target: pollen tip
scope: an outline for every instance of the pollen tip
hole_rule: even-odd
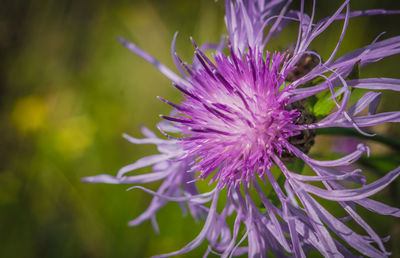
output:
[[[168,103],[168,101],[160,96],[157,96],[157,99],[165,103]]]

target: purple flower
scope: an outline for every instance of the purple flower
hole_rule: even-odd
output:
[[[86,182],[121,184],[130,184],[155,196],[148,209],[128,224],[136,225],[149,218],[157,232],[156,212],[170,201],[178,202],[184,210],[188,208],[194,218],[205,220],[204,227],[196,238],[180,250],[159,257],[177,255],[191,251],[207,239],[209,247],[205,253],[213,252],[225,257],[248,253],[248,257],[266,257],[268,250],[278,256],[304,257],[309,250],[316,250],[326,257],[352,256],[357,253],[372,257],[384,257],[390,254],[384,247],[384,240],[356,213],[356,204],[376,213],[400,217],[400,210],[368,198],[384,188],[400,175],[400,166],[374,182],[367,184],[361,169],[351,169],[356,161],[364,155],[369,155],[369,147],[360,143],[347,155],[335,160],[315,160],[306,154],[314,142],[314,130],[319,128],[338,127],[355,128],[360,134],[369,135],[363,128],[383,123],[400,121],[400,112],[375,113],[380,97],[380,92],[368,91],[353,106],[347,107],[352,89],[383,90],[400,91],[400,80],[387,78],[348,79],[357,64],[361,67],[400,52],[400,36],[380,41],[378,36],[371,44],[336,59],[336,53],[343,39],[349,19],[356,16],[400,13],[396,11],[375,10],[349,12],[349,1],[345,1],[333,15],[319,21],[314,22],[315,0],[311,17],[304,13],[302,0],[300,11],[287,9],[292,1],[274,0],[226,0],[226,23],[229,35],[218,44],[208,44],[198,47],[195,43],[195,61],[191,64],[184,63],[175,52],[175,35],[172,44],[172,57],[182,76],[176,74],[132,43],[119,39],[126,47],[152,64],[173,82],[174,87],[183,93],[181,103],[176,104],[160,98],[174,109],[157,127],[166,137],[161,139],[148,129],[143,128],[144,140],[124,135],[127,140],[135,144],[155,144],[160,154],[145,157],[121,169],[116,176],[102,175],[85,178]],[[318,53],[308,50],[310,43],[336,20],[344,20],[344,25],[337,44],[327,60],[323,62]],[[267,42],[279,33],[290,22],[299,23],[298,40],[291,50],[281,53],[268,51]],[[306,107],[306,100],[323,91],[328,92],[335,103],[336,109],[319,120]],[[337,202],[349,215],[344,218],[336,218],[316,200],[314,196]],[[303,175],[289,164],[302,160],[316,175]],[[213,185],[208,193],[199,193],[195,181],[205,179]],[[131,176],[126,173],[148,166],[153,166],[153,173]],[[136,184],[163,181],[156,192]],[[363,234],[356,233],[344,222],[352,220],[365,230]],[[218,197],[226,191],[227,200],[224,207],[218,207]],[[207,58],[203,51],[209,49],[215,49],[212,59]],[[277,168],[281,171],[283,181],[275,177],[272,171]],[[313,63],[306,71],[300,69],[305,61]],[[226,224],[228,215],[236,218],[233,225]],[[270,185],[273,191],[267,195],[264,185]],[[344,181],[352,182],[354,187],[347,189]],[[230,51],[227,56],[222,51],[225,47]],[[369,114],[359,115],[367,107]],[[309,182],[320,182],[319,187]],[[247,237],[247,245],[242,243]]]

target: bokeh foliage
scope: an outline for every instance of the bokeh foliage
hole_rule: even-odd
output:
[[[171,87],[171,83],[148,64],[121,46],[115,38],[119,35],[135,42],[167,65],[172,67],[170,44],[174,31],[179,30],[177,49],[183,60],[191,61],[193,49],[188,36],[193,36],[197,43],[216,42],[225,31],[223,20],[223,3],[210,0],[192,1],[170,0],[107,1],[49,0],[33,1],[9,0],[1,1],[0,16],[0,165],[0,257],[145,257],[178,249],[193,239],[200,230],[203,223],[195,223],[190,216],[183,217],[177,204],[170,204],[159,213],[160,235],[155,234],[149,222],[133,228],[127,226],[128,221],[141,213],[148,205],[152,197],[137,190],[125,192],[126,186],[84,184],[80,181],[81,177],[103,173],[115,174],[120,167],[156,150],[150,146],[133,146],[120,137],[124,131],[138,138],[140,124],[153,129],[160,119],[158,114],[167,114],[170,108],[156,99],[157,94],[173,101],[178,101],[180,95]],[[339,55],[358,48],[370,42],[382,31],[387,31],[383,38],[400,34],[398,26],[399,16],[360,18],[352,20]],[[373,159],[362,164],[373,178],[376,172],[387,172],[399,164],[398,152],[371,142]],[[389,247],[400,258],[399,246],[392,243],[400,242],[400,227],[398,219],[374,215],[367,212],[364,216],[382,236],[393,234]],[[397,55],[365,68],[361,71],[362,77],[381,76],[400,78],[399,69],[400,59]],[[343,23],[339,22],[320,37],[312,47],[324,56],[329,55],[336,42]],[[316,145],[312,151],[313,155],[323,158],[335,157],[339,151],[331,146],[338,141],[328,136],[318,136]],[[400,10],[400,4],[389,1],[353,1],[352,9],[383,8]],[[398,179],[390,188],[375,197],[399,208],[400,197]],[[283,49],[296,38],[296,26],[292,25],[279,39],[271,42],[270,49]],[[379,110],[400,110],[399,93],[385,93]],[[334,11],[340,1],[318,1],[317,17],[323,17]],[[389,137],[399,138],[399,125],[387,125],[374,129]],[[202,255],[206,248],[204,244],[186,257],[196,257]]]

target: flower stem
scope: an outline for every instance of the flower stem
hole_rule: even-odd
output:
[[[390,147],[394,150],[398,152],[400,152],[400,141],[397,140],[392,138],[377,134],[376,135],[371,137],[363,135],[359,133],[354,129],[350,128],[345,128],[334,127],[330,128],[322,128],[316,129],[316,134],[319,135],[330,135],[347,136],[356,137],[361,139],[373,141],[381,143]],[[367,131],[369,133],[373,133],[368,131]]]

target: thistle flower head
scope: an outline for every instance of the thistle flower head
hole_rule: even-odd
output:
[[[195,58],[192,64],[183,63],[175,51],[176,33],[172,43],[172,57],[181,75],[175,73],[132,43],[119,39],[126,47],[152,64],[169,79],[183,95],[179,105],[159,97],[174,108],[169,116],[161,115],[165,120],[157,126],[168,139],[161,139],[148,129],[143,129],[144,140],[124,135],[133,144],[155,144],[160,154],[148,156],[122,168],[116,176],[102,175],[85,178],[84,181],[118,184],[133,184],[163,181],[157,192],[137,185],[133,186],[155,195],[147,210],[129,224],[134,226],[149,218],[157,232],[156,213],[169,201],[178,202],[185,212],[187,207],[194,218],[205,220],[203,229],[195,239],[180,250],[159,257],[178,255],[191,251],[207,239],[209,244],[206,254],[213,252],[225,257],[248,253],[249,257],[266,257],[270,250],[279,257],[290,254],[296,257],[305,257],[308,250],[316,250],[326,257],[351,257],[353,250],[370,257],[384,257],[388,255],[382,239],[356,212],[356,203],[375,213],[400,217],[400,210],[370,199],[371,195],[383,189],[400,175],[400,166],[379,179],[368,184],[362,170],[354,167],[354,163],[364,155],[369,155],[370,150],[365,144],[358,144],[345,156],[332,160],[317,160],[306,154],[314,142],[314,130],[324,128],[352,128],[361,135],[372,136],[362,128],[389,122],[400,122],[400,111],[376,113],[381,94],[373,90],[389,90],[400,91],[400,80],[388,78],[348,78],[354,69],[400,52],[400,36],[379,41],[379,36],[367,46],[335,59],[350,18],[364,15],[397,14],[397,11],[376,10],[351,12],[347,0],[331,16],[314,22],[315,0],[311,16],[304,13],[304,0],[299,10],[288,10],[291,1],[279,0],[225,0],[228,40],[198,47],[195,43]],[[316,52],[308,50],[310,43],[336,20],[345,20],[335,48],[324,62]],[[289,52],[272,54],[266,47],[270,39],[278,34],[291,20],[299,24],[298,39]],[[306,99],[322,92],[334,103],[318,122],[305,108]],[[347,213],[348,217],[337,219],[313,196],[337,202]],[[302,175],[300,170],[295,172],[286,164],[296,159],[309,167],[315,175]],[[209,192],[200,193],[195,182],[200,179],[208,179],[216,185]],[[359,88],[369,90],[350,107],[349,102],[352,90]],[[153,165],[153,174],[126,176],[130,171]],[[228,189],[224,208],[218,207],[218,199],[224,187]],[[365,231],[361,235],[344,223],[351,219]],[[272,194],[265,194],[258,178],[273,188]],[[272,166],[281,170],[281,176],[277,179],[272,172]],[[225,219],[229,216],[235,216],[235,221],[231,228]],[[207,49],[214,49],[211,60],[203,52]],[[226,56],[222,50],[227,47],[230,53]],[[245,233],[241,234],[241,225],[245,226]],[[308,182],[321,182],[317,186]],[[246,237],[248,244],[241,244]],[[347,188],[349,183],[357,187]],[[361,112],[368,108],[366,115]]]
[[[174,105],[181,114],[175,117],[162,116],[166,119],[177,123],[180,130],[185,137],[181,138],[183,147],[189,155],[197,157],[197,161],[190,170],[202,172],[198,178],[205,178],[209,176],[216,170],[213,180],[217,180],[220,187],[234,183],[236,186],[242,182],[249,183],[256,173],[261,179],[273,163],[271,158],[272,154],[282,154],[286,149],[288,138],[299,133],[291,127],[299,115],[297,109],[285,110],[290,95],[285,84],[286,73],[282,74],[280,70],[285,56],[278,53],[272,54],[267,51],[265,59],[262,52],[255,50],[249,50],[243,57],[231,52],[230,56],[219,55],[215,56],[215,64],[204,55],[201,50],[197,48],[196,56],[201,65],[198,69],[191,69],[190,82],[194,89],[185,91],[185,98],[179,106]]]

